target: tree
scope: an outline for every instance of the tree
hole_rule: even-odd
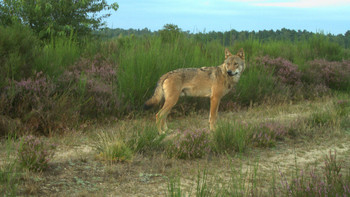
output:
[[[179,38],[181,34],[182,30],[176,25],[172,24],[165,24],[162,30],[159,30],[159,33],[161,38],[163,42],[172,42]]]
[[[109,4],[104,0],[5,0],[0,3],[0,24],[5,25],[5,26],[17,22],[30,26],[41,38],[45,38],[51,35],[68,35],[73,32],[79,35],[84,35],[88,34],[92,31],[100,28],[105,25],[103,19],[110,16],[110,13],[99,15],[97,13],[103,10],[112,10],[116,11],[119,7],[117,3]]]

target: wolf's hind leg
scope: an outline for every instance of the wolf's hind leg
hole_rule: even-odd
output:
[[[167,117],[173,107],[177,102],[179,98],[181,91],[176,85],[168,83],[165,87],[164,90],[164,96],[165,100],[164,104],[162,108],[157,114],[157,124],[158,130],[161,134],[162,133],[168,129],[166,122]]]

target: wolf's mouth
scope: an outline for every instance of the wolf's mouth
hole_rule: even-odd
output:
[[[238,72],[232,72],[232,70],[228,70],[227,73],[229,76],[234,76],[238,74]]]

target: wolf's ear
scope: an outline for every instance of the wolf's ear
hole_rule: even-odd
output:
[[[225,59],[226,59],[230,56],[232,56],[231,52],[226,48],[225,49]]]
[[[238,56],[242,59],[244,60],[245,58],[244,51],[242,47],[238,53],[237,52],[237,56]]]

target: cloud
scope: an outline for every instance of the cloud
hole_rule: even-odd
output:
[[[273,7],[287,7],[302,8],[306,8],[327,7],[346,6],[350,6],[350,1],[348,0],[286,0],[282,1],[270,0],[229,0],[227,1],[235,2],[239,2],[248,3],[252,5],[258,6]]]

